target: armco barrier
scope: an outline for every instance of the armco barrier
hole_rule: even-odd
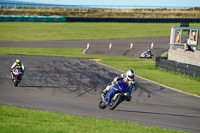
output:
[[[18,16],[14,15],[0,15],[0,22],[66,22],[66,18],[61,16],[20,16],[16,15]]]
[[[200,78],[200,66],[199,66],[188,64],[178,62],[169,60],[165,57],[156,57],[156,67],[159,67],[167,70],[168,71],[178,72],[179,73],[190,76]]]

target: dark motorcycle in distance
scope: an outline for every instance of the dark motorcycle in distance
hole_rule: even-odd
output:
[[[12,71],[12,81],[14,82],[14,86],[17,87],[22,78],[22,72],[21,68],[14,68]]]
[[[101,99],[99,103],[99,108],[101,109],[105,109],[107,106],[110,110],[114,110],[121,102],[125,100],[126,101],[130,101],[131,99],[131,90],[128,86],[128,84],[127,86],[121,78],[119,83],[114,85],[110,90],[105,97],[106,98],[101,97]]]
[[[151,60],[152,57],[151,50],[147,50],[141,54],[140,58],[150,58]]]

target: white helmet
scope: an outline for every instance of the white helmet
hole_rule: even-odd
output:
[[[135,72],[131,69],[129,69],[126,74],[127,76],[127,80],[132,81],[133,80],[135,76]]]

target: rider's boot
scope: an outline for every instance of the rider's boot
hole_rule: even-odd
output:
[[[103,91],[102,96],[102,97],[104,100],[106,96],[111,87],[109,84]]]

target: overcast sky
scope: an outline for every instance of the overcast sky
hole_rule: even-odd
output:
[[[200,0],[8,0],[11,1],[18,1],[31,2],[38,3],[55,4],[73,5],[119,5],[124,6],[122,5],[139,6],[191,6],[200,7]]]

